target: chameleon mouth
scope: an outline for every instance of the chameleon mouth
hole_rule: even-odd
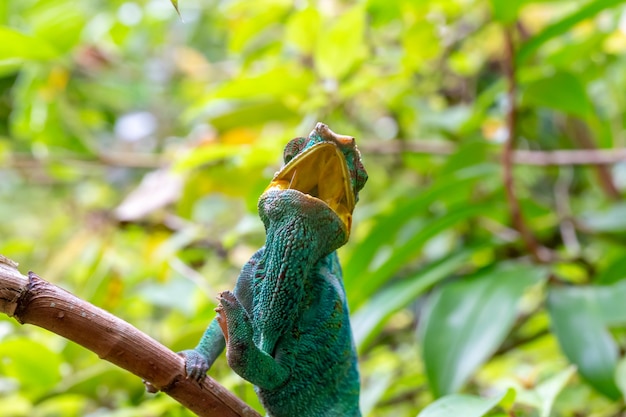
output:
[[[285,165],[281,170],[277,172],[265,191],[274,190],[284,190],[291,189],[299,191],[327,205],[340,219],[344,225],[346,232],[350,233],[352,218],[352,214],[355,204],[355,195],[350,183],[350,176],[347,163],[343,154],[335,143],[327,142],[322,142],[314,145],[298,154]]]

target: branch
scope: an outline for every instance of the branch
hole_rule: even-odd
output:
[[[0,311],[12,317],[22,324],[31,324],[44,328],[75,342],[92,351],[102,358],[142,378],[151,391],[161,390],[201,417],[261,417],[258,413],[248,406],[211,378],[207,376],[199,383],[185,378],[184,360],[178,355],[121,319],[53,285],[31,272],[26,278],[17,269],[17,264],[0,255]]]
[[[548,166],[573,165],[610,165],[626,161],[626,148],[617,148],[613,149],[573,150],[538,151],[526,150],[512,150],[512,162],[517,165]],[[370,140],[358,145],[364,153],[375,154],[398,154],[404,152],[440,155],[448,155],[456,152],[457,148],[453,142],[430,140],[396,140],[384,141]]]
[[[503,180],[507,202],[511,213],[514,228],[520,233],[526,247],[536,261],[543,262],[547,260],[546,252],[537,242],[526,224],[515,192],[513,172],[513,152],[515,144],[516,120],[516,91],[517,87],[515,69],[515,51],[513,37],[513,30],[510,28],[504,28],[505,56],[503,62],[504,71],[507,83],[507,102],[506,119],[507,135],[501,157]]]

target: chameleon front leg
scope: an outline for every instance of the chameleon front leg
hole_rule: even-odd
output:
[[[217,317],[209,324],[198,344],[194,349],[187,349],[178,353],[185,358],[185,367],[187,378],[199,381],[205,374],[225,348],[225,336],[226,332],[222,332]],[[238,278],[234,293],[242,300],[247,300],[248,305],[252,303],[251,286],[251,281],[256,270],[257,265],[262,256],[264,249],[262,248],[253,255],[243,268]]]
[[[249,315],[231,291],[224,291],[218,297],[220,304],[216,310],[218,314],[217,320],[226,340],[226,354],[229,365],[236,373],[256,386],[266,390],[272,390],[278,388],[286,382],[289,376],[289,369],[282,363],[258,348],[253,341],[253,331]]]
[[[203,377],[214,362],[224,349],[225,345],[224,335],[216,318],[208,326],[198,344],[194,349],[187,349],[178,353],[185,358],[185,367],[187,378],[199,381]]]

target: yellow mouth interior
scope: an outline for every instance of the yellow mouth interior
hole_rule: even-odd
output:
[[[350,179],[347,165],[344,156],[335,144],[327,142],[317,144],[297,155],[276,174],[266,190],[275,189],[283,190],[294,189],[322,201],[337,214],[345,226],[347,234],[350,234],[352,215],[355,204],[354,193],[350,184]]]

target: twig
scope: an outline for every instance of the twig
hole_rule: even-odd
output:
[[[515,164],[544,166],[557,165],[609,165],[621,162],[626,162],[626,148],[619,148],[615,149],[576,150],[537,151],[530,151],[518,150],[514,151],[513,157]]]
[[[125,369],[142,378],[150,389],[163,391],[200,417],[261,417],[258,413],[248,406],[211,378],[207,376],[199,383],[185,378],[184,362],[181,357],[145,334],[119,318],[45,281],[32,272],[26,277],[17,271],[15,263],[0,255],[0,311],[15,318],[22,324],[28,323],[44,328],[75,342],[96,353],[99,357]]]
[[[626,148],[617,148],[613,149],[571,150],[536,151],[530,150],[512,150],[512,162],[516,165],[549,166],[572,165],[610,165],[626,161]],[[401,140],[381,141],[377,140],[363,141],[358,147],[366,154],[398,154],[404,152],[440,155],[449,155],[457,151],[457,146],[451,142],[432,140],[418,140]]]
[[[515,53],[512,29],[508,27],[504,29],[505,51],[505,58],[503,61],[503,67],[507,83],[507,102],[506,117],[507,137],[504,144],[501,159],[504,185],[506,198],[512,218],[514,228],[520,233],[526,247],[534,259],[539,262],[544,262],[548,260],[546,253],[538,244],[525,223],[521,209],[515,193],[513,173],[513,152],[515,143],[516,121],[516,90],[515,67]]]
[[[534,333],[527,336],[516,339],[505,345],[502,345],[493,355],[492,357],[501,356],[521,346],[523,346],[531,342],[539,339],[550,334],[550,328],[543,328]]]
[[[115,166],[129,168],[158,168],[167,165],[167,160],[156,156],[138,155],[134,153],[124,154],[117,153],[109,155],[99,155],[96,159],[92,158],[79,159],[74,157],[40,160],[23,154],[16,155],[4,163],[10,167],[39,178],[38,182],[54,182],[44,171],[46,162],[59,162],[65,164],[70,164],[87,169],[91,169],[95,166]],[[515,165],[548,166],[571,165],[611,165],[626,161],[626,148],[616,148],[612,149],[564,149],[548,151],[530,150],[512,150],[512,160]],[[365,154],[398,155],[404,152],[437,155],[450,155],[457,151],[457,144],[448,141],[427,139],[385,140],[368,139],[359,143],[359,147]]]
[[[577,237],[575,225],[571,218],[569,191],[573,177],[573,170],[564,167],[559,169],[559,175],[554,186],[554,190],[556,211],[559,218],[559,227],[563,243],[568,253],[572,256],[577,256],[580,252],[581,247]]]

